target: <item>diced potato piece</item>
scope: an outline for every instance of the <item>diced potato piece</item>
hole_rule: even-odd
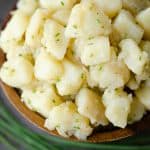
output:
[[[130,70],[134,73],[138,75],[141,75],[143,72],[144,68],[146,64],[147,62],[148,64],[148,54],[146,52],[142,52],[141,49],[140,49],[135,41],[131,39],[126,39],[121,41],[120,46],[122,50],[119,57],[124,60],[124,61]]]
[[[16,57],[13,59],[11,59],[4,63],[0,71],[0,77],[2,80],[3,81],[10,86],[19,88],[30,83],[32,81],[33,77],[33,67],[31,63],[27,60],[22,57]]]
[[[150,86],[147,84],[145,84],[145,85],[141,87],[141,88],[136,91],[136,95],[141,103],[146,107],[146,109],[150,110]]]
[[[150,6],[150,1],[148,0],[122,0],[123,4],[123,7],[128,10],[130,11],[135,15],[142,10]]]
[[[86,3],[83,3],[79,4],[74,7],[73,7],[68,24],[66,30],[66,36],[71,38],[78,37],[85,37],[101,35],[109,35],[111,31],[111,21],[101,10],[97,9],[97,7],[92,3],[84,2]]]
[[[25,40],[25,43],[29,46],[35,48],[40,47],[41,45],[41,39],[43,32],[42,34],[43,30],[43,27],[46,20],[47,19],[49,18],[51,13],[47,10],[46,9],[38,8],[34,13],[32,17],[31,18],[29,25],[27,29]]]
[[[78,0],[39,0],[40,2],[41,7],[51,9],[49,10],[54,10],[67,9],[71,9],[76,2]]]
[[[38,0],[19,0],[17,4],[17,8],[22,11],[30,15],[32,15],[37,8],[38,6]]]
[[[51,109],[56,106],[62,104],[60,103],[64,103],[63,102],[62,98],[57,95],[55,90],[52,86],[45,83],[41,83],[37,82],[35,85],[28,88],[23,89],[22,96],[21,94],[22,101],[26,104],[28,108],[41,114],[43,117],[48,118],[48,115]]]
[[[81,114],[89,119],[90,119],[91,123],[96,126],[101,125],[106,126],[104,125],[108,125],[108,121],[105,116],[105,109],[103,104],[102,103],[101,98],[98,94],[87,88],[83,88],[83,90],[82,88],[78,94],[77,94],[76,98],[76,102],[78,109],[79,113]]]
[[[140,121],[143,117],[146,111],[144,106],[137,98],[133,98],[133,100],[131,104],[131,110],[128,117],[128,123],[131,124],[135,122]]]
[[[90,77],[93,82],[98,84],[100,88],[109,88],[113,89],[117,88],[122,87],[127,83],[130,77],[130,73],[127,67],[122,61],[117,61],[119,62],[110,62],[106,64],[99,65],[90,67]]]
[[[122,89],[118,89],[112,90],[106,89],[108,90],[105,90],[104,94],[102,100],[103,98],[103,104],[105,105],[106,109],[105,114],[108,119],[113,125],[121,128],[125,128],[127,124],[127,121],[128,115],[130,112],[130,105],[132,101],[132,99],[131,95],[127,95],[127,93],[125,93]]]
[[[150,40],[150,7],[142,11],[137,15],[136,19],[138,23],[142,26],[145,32],[145,35],[146,39]]]
[[[99,36],[101,37],[96,37],[91,39],[89,36],[89,38],[86,42],[83,48],[83,51],[81,55],[81,59],[82,63],[88,66],[91,65],[96,65],[102,63],[108,62],[110,60],[111,54],[111,50],[109,40],[109,38],[107,37]]]
[[[75,64],[74,64],[68,60],[64,60],[63,63],[64,69],[64,73],[60,79],[61,80],[57,82],[56,86],[59,94],[63,96],[67,95],[71,95],[76,94],[76,93],[80,88],[83,82],[84,78],[84,73],[81,67]]]
[[[6,52],[10,50],[11,48],[16,46],[18,41],[19,43],[22,39],[24,35],[29,22],[29,18],[24,12],[20,11],[15,11],[17,12],[14,12],[12,17],[8,23],[5,29],[1,32],[0,41],[0,47]]]
[[[134,40],[138,43],[140,42],[143,36],[144,32],[144,31],[139,25],[138,26],[134,20],[133,16],[127,11],[126,10],[122,10],[116,18],[113,24],[113,28],[119,33],[121,39],[130,38]]]
[[[60,60],[61,60],[65,57],[64,56],[66,53],[69,40],[65,37],[64,33],[65,29],[63,26],[52,20],[47,20],[44,26],[44,34],[42,40],[42,44],[46,47],[48,52],[49,52],[56,58]]]
[[[66,10],[59,10],[55,12],[52,16],[52,18],[58,22],[66,27],[66,26],[68,22],[71,11],[70,9]]]
[[[49,116],[45,123],[45,127],[49,129],[50,130],[54,130],[56,129],[59,133],[61,135],[65,137],[68,137],[73,135],[79,139],[84,140],[86,140],[87,136],[89,136],[92,132],[93,129],[91,127],[88,119],[85,117],[81,115],[77,112],[77,109],[75,104],[71,102],[67,102],[55,107],[50,111]]]
[[[47,53],[44,49],[37,57],[35,61],[35,68],[34,66],[35,77],[40,80],[52,82],[50,83],[56,83],[60,78],[63,73],[63,66],[61,62],[56,60],[57,59],[53,58],[49,53]]]
[[[94,0],[94,1],[99,8],[103,10],[105,14],[109,16],[111,18],[112,18],[117,15],[118,11],[119,13],[122,7],[122,0]]]

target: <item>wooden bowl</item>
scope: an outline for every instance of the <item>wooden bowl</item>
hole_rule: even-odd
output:
[[[45,128],[44,127],[44,121],[45,119],[39,115],[39,114],[32,111],[25,106],[21,101],[19,95],[15,89],[10,87],[5,84],[0,80],[0,87],[6,99],[7,103],[8,103],[12,106],[15,111],[21,115],[22,119],[23,120],[36,127],[37,127],[40,132],[48,133],[48,134],[63,138],[64,139],[66,139],[62,137],[55,131],[50,131]],[[114,141],[132,136],[139,132],[143,131],[144,130],[149,129],[150,125],[150,114],[147,114],[142,120],[132,125],[127,126],[125,129],[115,128],[111,126],[99,129],[98,129],[88,138],[86,142],[94,143],[98,143],[105,142]],[[4,63],[5,59],[5,55],[0,49],[0,66]],[[74,137],[71,137],[67,139],[73,141],[78,141],[79,143],[79,140]],[[10,17],[9,15],[6,20],[5,22],[4,20],[3,28],[4,28]]]

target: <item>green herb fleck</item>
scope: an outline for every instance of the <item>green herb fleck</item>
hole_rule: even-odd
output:
[[[101,19],[96,19],[96,21],[99,25],[101,23],[100,20]]]
[[[58,77],[57,82],[60,82],[62,80],[59,78]]]
[[[81,74],[81,79],[84,79],[84,73]]]
[[[95,37],[92,36],[87,39],[90,40],[91,40]]]
[[[56,39],[56,42],[59,42],[60,40],[61,39]]]
[[[30,106],[31,104],[31,100],[29,98],[27,101]]]
[[[75,52],[73,50],[71,51],[72,55],[75,55]]]
[[[103,67],[101,66],[99,66],[98,70],[101,71]]]
[[[36,38],[34,37],[36,36],[32,35],[32,39]]]
[[[60,125],[56,125],[56,128],[60,128]]]
[[[35,88],[31,90],[33,91],[31,92],[36,93],[36,89]]]
[[[77,29],[77,25],[73,25],[73,28]]]
[[[23,57],[23,55],[21,54],[19,54],[19,57]]]
[[[91,52],[90,57],[93,57],[95,55],[92,53]]]
[[[57,33],[56,32],[55,37],[57,37],[61,34],[59,33]]]
[[[56,100],[54,99],[51,101],[54,103],[56,103]]]
[[[64,2],[62,1],[61,0],[61,5],[64,6]]]
[[[142,58],[140,55],[139,58],[140,62]]]
[[[78,119],[76,119],[75,122],[80,122],[80,120]]]
[[[74,126],[73,128],[77,130],[81,129],[80,128],[79,126]]]

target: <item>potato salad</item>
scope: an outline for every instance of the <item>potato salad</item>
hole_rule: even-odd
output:
[[[98,126],[107,126],[111,124],[116,127],[123,128],[130,124],[140,121],[150,108],[150,0],[19,0],[17,4],[17,9],[11,12],[11,18],[0,35],[0,47],[6,55],[6,60],[1,67],[0,72],[0,78],[3,82],[12,87],[20,90],[20,99],[28,108],[42,116],[45,120],[44,126],[51,131],[56,130],[62,136],[67,137],[74,136],[81,140],[86,140]]]

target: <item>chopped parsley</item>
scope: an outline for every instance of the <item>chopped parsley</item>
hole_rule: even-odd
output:
[[[100,20],[101,19],[96,19],[96,21],[99,25],[101,23]]]
[[[36,89],[35,88],[31,90],[33,91],[31,92],[36,93]]]
[[[87,39],[90,40],[91,40],[95,37],[91,36]]]
[[[99,65],[98,70],[101,71],[103,67],[101,65],[100,67]]]
[[[62,6],[64,6],[64,2],[62,1],[60,2]]]
[[[90,57],[93,57],[95,55],[92,53],[91,52]]]
[[[54,99],[51,101],[54,103],[56,103],[56,100]]]
[[[73,50],[71,51],[72,55],[75,55],[75,52]]]
[[[80,128],[79,126],[74,126],[73,128],[77,130],[81,129]]]
[[[81,79],[84,79],[84,73],[81,74]]]
[[[60,128],[60,125],[56,125],[56,128]]]
[[[55,34],[55,37],[57,37],[61,34],[59,32]]]
[[[77,25],[74,24],[73,27],[75,29],[77,29]]]

